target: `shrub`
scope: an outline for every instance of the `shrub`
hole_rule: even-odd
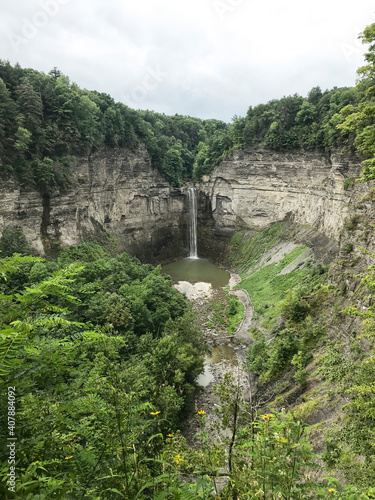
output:
[[[2,257],[10,257],[15,253],[19,253],[23,255],[30,254],[30,248],[22,229],[18,228],[6,227],[3,231],[2,235],[0,239],[0,249]]]

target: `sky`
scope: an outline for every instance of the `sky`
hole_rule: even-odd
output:
[[[323,89],[355,85],[357,67],[363,65],[365,48],[358,39],[358,34],[368,25],[375,22],[375,5],[373,0],[317,0],[306,2],[299,0],[180,0],[2,0],[0,6],[0,58],[47,73],[56,67],[81,87],[105,93],[135,109],[149,109],[168,114],[182,114],[204,118],[215,118],[230,122],[235,115],[244,117],[249,107],[286,95],[298,94],[305,97],[312,87],[319,86]]]

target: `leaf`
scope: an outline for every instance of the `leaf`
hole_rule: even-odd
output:
[[[110,489],[106,489],[102,491],[101,490],[100,496],[105,492],[112,492],[117,494],[124,498],[126,498],[126,495],[125,495],[115,488],[108,488]]]

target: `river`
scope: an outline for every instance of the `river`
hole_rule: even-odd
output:
[[[204,373],[198,377],[197,383],[203,388],[196,393],[196,405],[206,412],[206,425],[208,426],[216,419],[214,408],[219,406],[220,402],[213,390],[214,386],[223,382],[225,373],[230,373],[234,378],[239,380],[245,399],[249,400],[250,389],[248,373],[242,368],[247,356],[247,349],[250,339],[248,332],[252,316],[252,307],[247,293],[243,290],[233,290],[234,286],[240,281],[239,277],[213,264],[206,259],[194,258],[188,258],[163,266],[163,271],[171,276],[175,287],[189,299],[198,315],[204,332],[207,344],[211,347],[211,352],[205,359]],[[236,294],[244,305],[245,309],[245,318],[234,335],[230,335],[222,328],[210,328],[206,326],[211,313],[210,306],[214,300],[224,297],[224,288],[230,289],[230,293]],[[194,441],[192,437],[195,432],[195,417],[187,418],[187,429],[184,433],[191,445]]]

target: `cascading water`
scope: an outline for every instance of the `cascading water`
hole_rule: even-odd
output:
[[[196,196],[196,192],[194,188],[188,188],[187,192],[189,204],[189,221],[188,225],[189,231],[189,258],[194,259],[198,259],[197,246],[197,209]]]

